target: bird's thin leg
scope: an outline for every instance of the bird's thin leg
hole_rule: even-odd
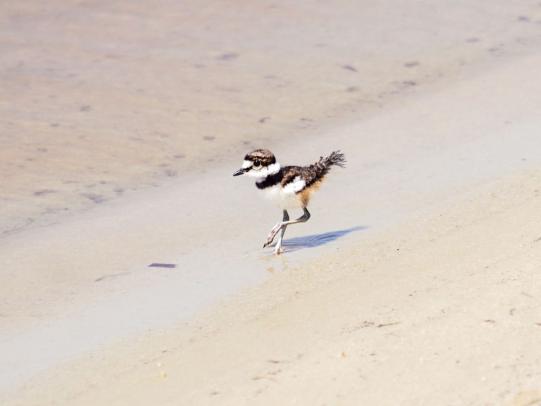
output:
[[[304,213],[302,216],[297,219],[289,221],[285,221],[281,222],[279,227],[278,227],[273,228],[270,233],[264,246],[265,247],[271,244],[273,240],[276,235],[282,228],[292,224],[301,223],[308,221],[308,220],[311,216],[308,210],[307,210],[305,206],[303,209]]]
[[[283,251],[282,250],[281,248],[283,239],[287,226],[286,224],[285,226],[281,227],[281,231],[274,251],[275,254],[279,254]],[[282,223],[289,221],[289,216],[287,210],[283,210],[283,218]]]
[[[270,244],[273,240],[277,232],[281,229],[284,222],[285,221],[289,220],[289,216],[285,210],[284,209],[283,220],[277,223],[271,230],[268,235],[267,240],[263,247],[264,248]]]
[[[275,236],[277,232],[281,229],[283,221],[280,221],[273,227],[269,233],[267,238],[269,238],[272,236],[270,235]]]

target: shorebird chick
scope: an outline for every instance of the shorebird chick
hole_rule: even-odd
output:
[[[245,156],[242,167],[233,174],[233,176],[246,175],[256,178],[256,186],[267,197],[279,205],[283,211],[283,219],[272,228],[263,247],[269,246],[276,236],[280,232],[274,252],[279,255],[282,251],[282,242],[287,226],[292,224],[306,222],[311,217],[307,207],[312,193],[318,189],[322,181],[333,165],[345,167],[345,156],[339,151],[335,151],[326,157],[320,157],[319,161],[309,166],[289,166],[281,167],[271,151],[264,149],[256,149]],[[290,220],[287,209],[303,208],[303,215],[295,220]]]

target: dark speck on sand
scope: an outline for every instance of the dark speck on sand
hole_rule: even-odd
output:
[[[346,70],[348,70],[352,72],[358,72],[356,68],[351,65],[342,65],[342,68]]]
[[[410,61],[412,62],[408,62],[404,63],[404,67],[410,68],[414,67],[419,66],[419,62],[415,61]]]
[[[401,83],[405,86],[415,86],[418,84],[415,81],[411,80],[406,80]]]
[[[166,263],[152,263],[148,265],[148,267],[161,268],[176,268],[176,264]]]
[[[219,60],[227,61],[236,59],[240,56],[236,53],[225,53],[217,57],[218,61]]]
[[[105,201],[106,200],[104,196],[92,193],[82,193],[81,195],[84,197],[97,204],[99,204]]]
[[[55,190],[47,189],[43,189],[35,191],[33,193],[34,196],[39,196],[55,193],[57,192]]]
[[[170,169],[166,169],[164,172],[164,174],[168,177],[176,177],[178,175],[177,171]]]

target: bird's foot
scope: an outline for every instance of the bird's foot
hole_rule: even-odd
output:
[[[277,245],[277,246],[274,251],[275,256],[276,255],[279,255],[283,253],[284,251],[284,249],[280,246]]]
[[[273,241],[278,232],[281,230],[282,226],[281,222],[280,224],[279,222],[271,231],[268,236],[266,241],[262,248],[264,248],[270,245]]]

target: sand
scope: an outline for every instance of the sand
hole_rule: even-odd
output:
[[[254,20],[263,6],[241,5],[242,13],[215,2],[183,8],[163,2],[150,10],[142,5],[98,5],[4,6],[8,36],[1,46],[11,51],[1,64],[7,79],[1,83],[13,101],[2,98],[7,160],[2,159],[4,236],[0,241],[1,272],[0,399],[3,404],[270,404],[496,404],[529,405],[541,403],[540,370],[539,266],[541,234],[537,223],[541,174],[539,17],[541,8],[534,3],[480,2],[445,6],[446,13],[416,1],[400,8],[388,1],[359,8],[347,1],[339,7],[307,2],[294,7],[279,3],[265,10],[266,19]],[[276,257],[260,247],[280,212],[258,200],[251,181],[231,177],[247,148],[263,142],[285,163],[308,163],[338,147],[347,154],[348,168],[334,170],[311,205],[312,220],[287,231],[284,256]],[[17,169],[12,165],[34,148],[45,148],[46,160],[32,160]],[[68,64],[84,78],[59,80],[47,68],[49,62],[66,74]],[[221,95],[216,86],[231,82],[243,89],[233,100]],[[149,131],[163,125],[177,134],[162,142]],[[288,85],[266,88],[265,79],[279,71]],[[33,68],[9,65],[22,54],[36,58]],[[64,134],[46,123],[61,117],[73,126]],[[108,51],[124,55],[110,63],[88,63]],[[187,71],[203,61],[208,74],[196,80]],[[52,58],[40,40],[48,39],[63,58]],[[62,95],[63,104],[45,101],[52,89]],[[255,26],[267,33],[239,41]],[[175,44],[191,36],[190,45],[175,53]],[[148,268],[151,263],[174,263],[176,268]],[[113,187],[138,189],[124,194],[106,189]],[[118,22],[102,31],[96,21]],[[177,114],[181,108],[193,108],[187,119]],[[129,95],[135,81],[145,92]],[[207,106],[206,119],[192,113]],[[56,192],[35,193],[46,185]],[[209,22],[203,34],[194,28]],[[52,210],[59,203],[67,213]]]
[[[4,235],[51,223],[138,190],[179,181],[186,172],[201,172],[227,163],[230,158],[260,145],[271,146],[282,140],[311,138],[315,132],[349,122],[356,122],[387,105],[392,100],[437,82],[454,80],[470,68],[529,52],[538,43],[541,17],[537,1],[512,2],[487,0],[437,7],[421,1],[408,1],[398,7],[394,1],[362,2],[344,0],[328,3],[312,0],[225,4],[218,1],[156,2],[105,1],[68,3],[58,0],[42,1],[4,2],[0,7],[0,25],[2,32],[0,70],[0,175],[3,183],[0,193],[0,232]]]
[[[538,171],[524,173],[486,187],[472,200],[461,202],[428,218],[424,217],[346,250],[309,263],[305,267],[276,270],[266,283],[241,295],[186,326],[170,330],[158,330],[131,342],[124,342],[59,368],[34,387],[33,382],[16,398],[22,404],[172,404],[269,404],[495,404],[526,405],[537,404],[541,399],[539,384],[541,322],[536,298],[539,294],[540,231],[530,217],[539,207],[541,177]],[[497,230],[497,238],[486,238]]]

